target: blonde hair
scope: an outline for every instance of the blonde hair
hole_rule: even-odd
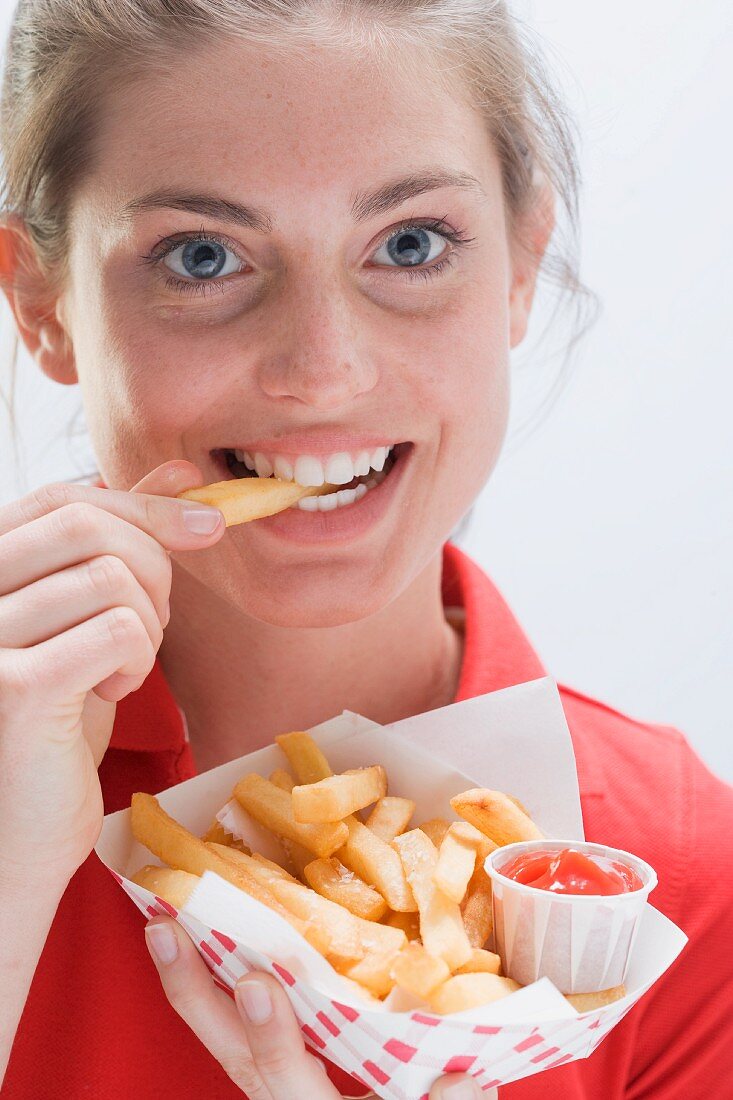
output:
[[[301,51],[319,45],[346,51],[358,48],[377,68],[389,54],[385,47],[403,45],[439,60],[437,75],[453,95],[462,96],[482,113],[500,159],[509,226],[516,231],[522,215],[536,200],[539,179],[551,183],[563,218],[543,259],[539,276],[555,284],[562,301],[576,305],[576,330],[567,353],[587,327],[579,325],[584,309],[595,298],[579,280],[577,269],[579,176],[574,127],[550,81],[537,46],[502,0],[19,0],[7,40],[0,112],[0,147],[4,155],[0,185],[0,217],[17,216],[26,226],[40,266],[52,287],[63,287],[69,248],[68,216],[75,186],[93,164],[95,131],[101,101],[139,74],[169,64],[183,46],[198,49],[225,36],[272,50]]]

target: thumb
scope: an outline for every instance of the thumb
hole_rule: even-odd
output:
[[[98,768],[109,744],[116,711],[116,702],[104,700],[93,691],[89,691],[84,701],[81,720],[82,726],[82,733],[89,745],[95,765]]]
[[[498,1100],[498,1091],[495,1087],[482,1092],[478,1082],[472,1076],[452,1074],[441,1078],[434,1083],[429,1094],[429,1100]]]
[[[203,475],[196,465],[186,460],[178,459],[165,462],[154,469],[132,487],[130,491],[152,495],[169,496],[175,497],[180,493],[191,488],[198,488],[205,484]]]

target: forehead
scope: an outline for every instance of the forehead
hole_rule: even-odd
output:
[[[147,188],[185,185],[261,199],[266,206],[289,201],[343,201],[367,182],[377,183],[428,163],[476,175],[490,187],[498,177],[497,165],[484,118],[466,102],[464,89],[452,95],[436,76],[437,60],[426,52],[408,57],[395,46],[381,55],[378,67],[363,55],[339,53],[315,46],[299,55],[275,54],[239,41],[222,41],[196,50],[177,52],[164,67],[137,77],[103,101],[89,185],[110,200],[129,199]]]

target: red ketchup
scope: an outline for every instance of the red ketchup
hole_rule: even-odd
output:
[[[557,852],[545,851],[529,851],[519,855],[499,870],[501,874],[523,884],[560,894],[611,895],[634,891],[643,887],[643,882],[636,872],[625,864],[601,855],[587,855],[570,847]]]

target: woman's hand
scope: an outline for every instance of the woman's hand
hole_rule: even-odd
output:
[[[5,781],[0,806],[0,876],[23,889],[24,876],[51,892],[61,890],[96,842],[104,815],[97,769],[109,742],[117,702],[140,686],[152,667],[168,621],[171,578],[170,551],[212,546],[225,530],[222,516],[216,509],[166,498],[202,483],[201,472],[189,462],[176,461],[160,466],[129,492],[62,484],[48,486],[0,509],[0,773]]]
[[[291,1100],[295,1097],[307,1097],[311,1100],[340,1100],[340,1095],[327,1078],[322,1062],[306,1050],[300,1028],[287,996],[277,981],[268,974],[256,972],[241,978],[235,989],[235,1002],[213,983],[208,969],[185,931],[171,917],[154,917],[146,926],[146,940],[170,1004],[203,1043],[249,1100]],[[437,1080],[429,1092],[430,1100],[497,1100],[494,1088],[483,1093],[471,1078],[464,1075],[450,1075]]]

